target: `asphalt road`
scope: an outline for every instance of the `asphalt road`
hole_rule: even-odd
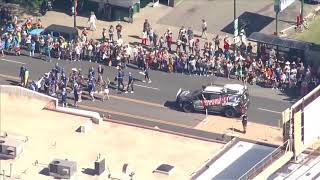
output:
[[[111,90],[111,100],[104,102],[97,100],[93,102],[89,100],[85,100],[79,105],[107,114],[111,113],[118,116],[122,120],[127,121],[128,118],[142,119],[155,122],[187,127],[194,127],[205,118],[205,114],[193,113],[185,113],[175,109],[174,102],[176,94],[179,88],[188,89],[197,89],[206,84],[215,84],[236,83],[239,81],[233,80],[229,80],[219,77],[212,77],[190,76],[182,74],[172,74],[156,71],[151,71],[152,84],[144,83],[140,81],[143,77],[135,67],[125,69],[125,73],[132,72],[133,76],[138,79],[135,85],[135,94],[117,94],[115,90]],[[15,83],[15,79],[18,75],[20,66],[25,65],[29,69],[31,79],[39,79],[45,73],[54,67],[56,62],[63,66],[66,71],[70,71],[74,67],[82,69],[85,75],[91,66],[96,68],[99,64],[87,62],[73,62],[61,60],[54,60],[50,63],[42,60],[25,56],[6,56],[0,60],[0,72],[1,84]],[[249,121],[274,126],[278,126],[282,111],[289,107],[292,102],[287,101],[285,96],[276,91],[270,89],[266,89],[256,86],[249,86],[251,105],[248,111]],[[105,67],[105,73],[112,81],[117,73],[116,67]]]

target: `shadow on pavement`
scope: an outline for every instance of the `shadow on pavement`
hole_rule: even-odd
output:
[[[274,21],[274,18],[262,15],[256,13],[248,12],[243,12],[238,18],[238,23],[239,33],[241,29],[245,29],[246,35],[248,37],[254,32],[258,32],[260,31],[267,26],[273,21]],[[231,22],[220,31],[231,34],[234,34],[234,23],[233,21]]]
[[[18,85],[21,84],[17,81],[13,80],[7,80],[5,81],[9,82],[10,85]]]
[[[164,105],[164,106],[169,108],[170,109],[178,111],[181,111],[177,105],[178,104],[174,101],[166,101]]]

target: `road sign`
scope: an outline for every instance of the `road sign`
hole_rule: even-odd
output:
[[[234,35],[235,37],[239,35],[238,28],[238,18],[234,20]]]

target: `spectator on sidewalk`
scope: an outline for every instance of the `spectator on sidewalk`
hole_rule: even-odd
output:
[[[145,19],[145,21],[143,25],[143,32],[147,32],[147,34],[148,34],[151,27],[150,22],[149,24],[148,19]]]
[[[207,38],[207,23],[203,18],[202,21],[202,30],[201,39],[204,35],[206,40]]]
[[[122,30],[123,28],[121,24],[119,23],[121,22],[119,22],[116,27],[117,35],[117,39],[121,39],[122,37]]]
[[[133,19],[134,11],[132,6],[130,6],[129,9],[129,23],[133,23]]]
[[[114,33],[114,29],[113,25],[110,25],[108,32],[109,34],[109,42],[114,42],[114,37],[113,39]]]
[[[88,21],[89,23],[89,29],[93,31],[97,30],[96,29],[96,21],[97,19],[94,13],[95,12],[91,12],[91,14]]]

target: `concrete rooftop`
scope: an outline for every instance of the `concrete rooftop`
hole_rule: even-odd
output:
[[[89,179],[106,179],[106,175],[102,177],[88,175],[82,172],[86,168],[92,169],[97,156],[100,153],[102,157],[106,157],[106,163],[110,171],[112,177],[122,178],[122,167],[124,163],[128,163],[130,167],[135,173],[134,179],[168,179],[173,180],[190,179],[192,174],[200,168],[207,160],[212,158],[216,152],[223,148],[223,144],[202,141],[154,131],[107,122],[103,122],[99,125],[93,125],[89,132],[83,134],[76,132],[77,128],[89,120],[86,118],[64,114],[43,109],[47,102],[26,97],[6,94],[1,94],[1,121],[2,131],[7,132],[9,136],[14,136],[20,139],[28,137],[28,141],[24,145],[24,151],[21,156],[14,160],[1,160],[1,167],[8,175],[10,163],[13,163],[13,177],[24,179],[52,179],[51,177],[38,173],[47,166],[49,162],[55,158],[66,159],[77,162],[78,170],[75,177],[82,180]],[[169,164],[175,166],[174,170],[169,176],[152,173],[155,168],[163,163]],[[40,163],[37,165],[32,165],[36,160]]]

